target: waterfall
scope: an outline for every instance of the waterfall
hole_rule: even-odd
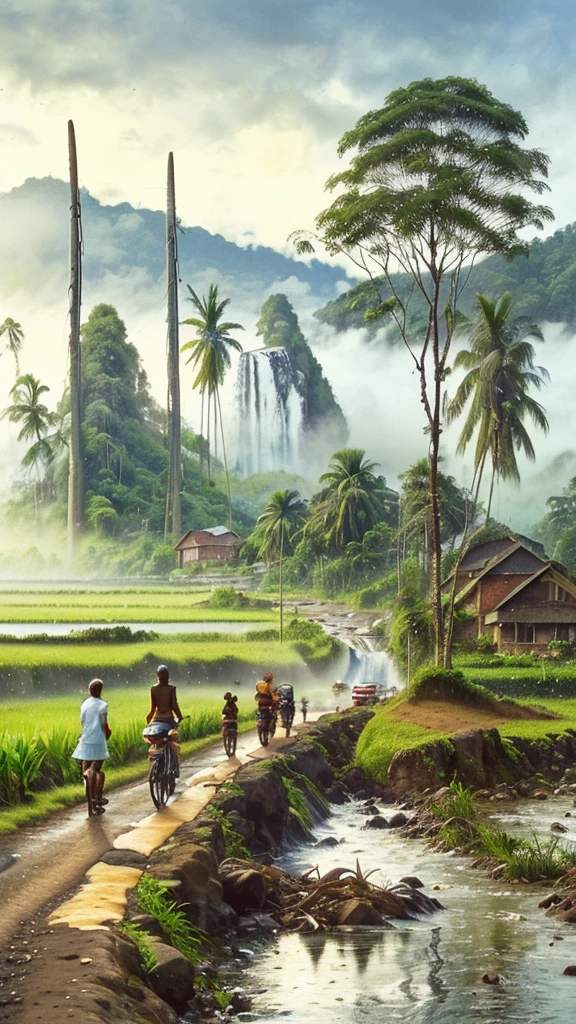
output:
[[[247,477],[253,474],[273,471],[300,472],[300,451],[303,415],[302,400],[295,386],[297,378],[286,349],[281,346],[241,353],[239,362],[237,382],[237,400],[238,422],[236,446],[236,469],[240,476]]]
[[[399,690],[404,688],[404,683],[397,672],[391,657],[386,650],[379,650],[375,649],[370,639],[365,637],[354,637],[354,647],[351,647],[348,667],[345,677],[345,682],[352,687],[357,684],[372,682],[380,684],[387,688],[395,687]]]

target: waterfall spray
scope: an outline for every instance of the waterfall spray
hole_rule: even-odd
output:
[[[241,354],[239,362],[237,385],[238,424],[236,458],[237,471],[243,478],[258,473],[273,471],[300,472],[303,417],[302,400],[296,388],[297,378],[286,349],[282,347],[272,347]]]

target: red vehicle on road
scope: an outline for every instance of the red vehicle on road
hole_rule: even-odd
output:
[[[380,693],[381,687],[376,682],[366,682],[354,685],[352,689],[352,702],[355,707],[364,706],[370,706],[376,704],[380,698]]]

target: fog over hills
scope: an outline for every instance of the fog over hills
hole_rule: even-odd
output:
[[[4,300],[21,288],[33,292],[41,288],[47,278],[66,280],[68,269],[68,224],[69,192],[67,183],[55,178],[29,178],[23,184],[0,196],[0,217],[3,239],[0,255],[0,293]],[[190,227],[183,225],[179,235],[180,270],[183,281],[189,281],[211,269],[251,292],[265,292],[273,283],[292,278],[306,286],[319,302],[332,298],[351,284],[343,270],[315,260],[308,265],[300,260],[290,258],[268,247],[249,245],[242,247],[198,226]],[[156,281],[165,271],[165,220],[163,211],[135,207],[126,202],[115,205],[104,205],[83,188],[82,193],[82,210],[85,251],[85,278],[88,283],[112,274],[124,276],[136,270]]]

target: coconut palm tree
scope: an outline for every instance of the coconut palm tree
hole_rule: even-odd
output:
[[[26,467],[35,468],[40,481],[40,465],[49,463],[52,458],[52,449],[47,437],[48,430],[53,424],[53,415],[41,400],[41,396],[51,390],[31,374],[26,374],[18,377],[14,386],[9,393],[13,403],[3,412],[3,418],[7,418],[12,422],[20,424],[18,441],[33,441],[23,458],[21,463]]]
[[[20,324],[16,322],[11,318],[6,318],[4,322],[0,325],[0,337],[5,336],[6,347],[11,353],[14,359],[16,368],[16,376],[20,374],[19,361],[19,355],[24,337],[24,333]]]
[[[192,386],[198,389],[202,397],[202,410],[204,410],[204,398],[207,398],[208,477],[210,483],[210,428],[211,406],[213,407],[214,423],[216,436],[218,419],[220,424],[224,464],[226,477],[229,509],[229,525],[232,526],[232,506],[229,476],[220,397],[220,389],[226,372],[231,366],[230,350],[242,351],[242,345],[230,336],[230,331],[244,330],[241,324],[230,322],[222,322],[222,316],[231,299],[219,300],[218,285],[210,285],[208,297],[200,299],[189,284],[190,300],[200,315],[187,319],[182,323],[195,327],[199,336],[182,345],[181,352],[190,351],[190,357],[187,361],[197,373]]]
[[[474,459],[474,501],[476,505],[486,462],[490,457],[492,472],[487,518],[489,518],[495,479],[510,479],[518,482],[520,478],[515,452],[522,451],[532,461],[535,457],[534,447],[523,421],[528,416],[539,429],[548,432],[548,422],[543,407],[528,393],[531,386],[540,389],[549,377],[546,368],[535,365],[535,351],[530,339],[544,341],[542,330],[525,316],[513,316],[515,303],[509,292],[492,301],[479,293],[476,297],[477,313],[475,319],[459,316],[457,332],[468,337],[470,347],[457,353],[454,366],[468,371],[447,408],[447,422],[451,423],[461,415],[470,401],[469,409],[456,449],[462,455],[478,429]]]
[[[304,502],[300,499],[299,492],[294,490],[276,491],[270,498],[258,519],[252,538],[259,546],[258,554],[268,562],[279,560],[280,622],[280,640],[283,640],[283,562],[285,555],[292,553],[294,537],[301,525],[305,508]]]
[[[377,464],[366,459],[364,450],[355,448],[344,448],[334,453],[330,460],[328,471],[320,477],[320,483],[326,485],[315,500],[311,512],[310,523],[307,531],[310,538],[318,538],[323,534],[326,548],[340,552],[349,542],[362,540],[365,533],[384,517],[382,503],[382,481],[372,473]]]

